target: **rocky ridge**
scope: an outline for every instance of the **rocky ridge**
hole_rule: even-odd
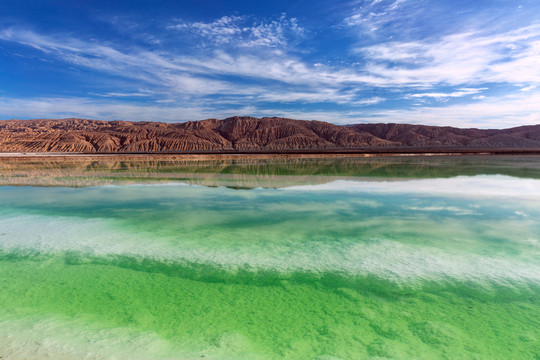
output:
[[[486,149],[516,149],[531,148],[540,149],[540,125],[526,126],[500,130],[462,129],[458,128],[400,124],[362,124],[341,126],[324,122],[275,118],[232,117],[223,120],[211,119],[181,123],[107,121],[80,119],[64,119],[6,120],[0,121],[0,152],[81,152],[88,153],[133,152],[138,153],[161,152],[249,151],[277,151],[361,149],[402,149],[406,148],[443,149],[449,148]]]

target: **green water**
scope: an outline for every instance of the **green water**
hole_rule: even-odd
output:
[[[0,225],[0,358],[145,359],[540,359],[540,196],[540,157],[465,157],[216,161],[52,161],[2,161],[0,168]]]

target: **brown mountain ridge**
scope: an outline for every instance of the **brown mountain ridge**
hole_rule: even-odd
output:
[[[342,126],[324,122],[278,118],[233,117],[222,120],[212,119],[180,123],[109,121],[78,119],[0,120],[0,152],[67,152],[104,153],[200,152],[239,151],[243,152],[288,151],[309,151],[394,149],[398,150],[417,149],[540,149],[540,125],[524,126],[500,130],[463,129],[459,128],[401,124],[362,124]]]

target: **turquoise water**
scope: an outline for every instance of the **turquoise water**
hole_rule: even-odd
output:
[[[216,161],[139,161],[83,160],[3,161],[0,170],[0,244],[0,357],[7,359],[48,358],[137,359],[537,359],[540,355],[540,157],[465,157]]]

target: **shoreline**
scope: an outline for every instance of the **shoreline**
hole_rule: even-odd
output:
[[[423,149],[413,148],[411,149],[388,149],[366,150],[331,150],[323,151],[319,150],[293,151],[219,151],[197,152],[152,152],[144,153],[122,152],[85,153],[79,152],[0,152],[0,159],[20,158],[118,158],[139,159],[143,158],[199,160],[230,159],[261,159],[284,158],[333,158],[364,157],[439,156],[490,155],[540,155],[540,149]]]

